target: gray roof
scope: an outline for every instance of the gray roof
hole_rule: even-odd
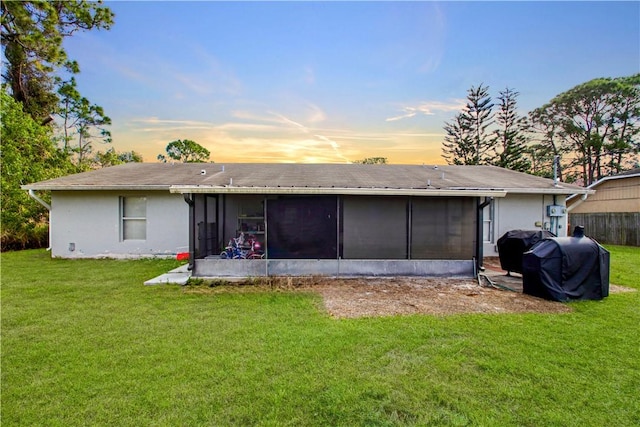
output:
[[[640,175],[640,168],[633,168],[635,169],[628,170],[620,173],[616,175],[613,176],[615,177],[624,177]]]
[[[458,166],[333,164],[193,163],[186,164],[142,163],[131,163],[24,185],[23,190],[165,190],[177,193],[233,193],[364,194],[431,195],[490,195],[503,196],[507,193],[562,194],[590,193],[594,192],[576,185],[561,183],[555,186],[553,180],[491,166]]]

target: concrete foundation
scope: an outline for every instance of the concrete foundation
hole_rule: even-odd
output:
[[[262,259],[246,260],[200,259],[194,261],[193,277],[254,277],[277,276],[322,276],[345,277],[371,276],[375,277],[414,276],[439,277],[474,277],[474,260],[305,260],[289,259],[267,260]]]

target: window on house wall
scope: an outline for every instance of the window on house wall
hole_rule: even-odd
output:
[[[121,210],[121,240],[146,240],[146,197],[121,197],[120,200]]]
[[[489,205],[484,208],[483,213],[483,239],[484,243],[494,243],[494,214],[495,210],[493,200]]]

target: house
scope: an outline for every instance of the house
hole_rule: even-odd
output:
[[[586,188],[597,191],[593,195],[583,194],[576,194],[569,197],[566,202],[569,213],[570,223],[574,225],[583,225],[588,235],[602,243],[635,246],[640,246],[640,167],[617,175],[603,178]]]
[[[548,229],[558,235],[566,235],[567,225],[564,201],[569,194],[592,194],[594,190],[491,166],[364,165],[360,164],[181,164],[133,163],[73,175],[23,186],[34,198],[39,191],[51,191],[50,240],[52,256],[68,258],[169,256],[188,251],[193,276],[336,275],[397,275],[474,276],[485,255],[497,256],[496,241],[504,232],[514,229]],[[264,252],[263,259],[221,260],[220,253],[231,239],[241,234],[256,240]]]

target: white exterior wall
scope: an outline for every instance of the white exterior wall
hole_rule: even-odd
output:
[[[189,208],[182,195],[161,191],[134,192],[118,191],[52,191],[52,209],[50,217],[52,256],[64,258],[95,258],[99,257],[128,258],[159,256],[172,256],[179,252],[188,252],[189,230]],[[550,218],[546,214],[546,206],[554,204],[553,195],[542,195],[511,194],[494,200],[493,240],[483,244],[483,256],[498,256],[497,241],[506,231],[517,229],[533,230],[546,229],[556,233]],[[120,199],[124,196],[145,196],[147,200],[146,213],[146,240],[121,240],[121,224]],[[567,224],[567,215],[558,218],[557,236],[564,236],[568,235]],[[565,196],[556,196],[556,205],[564,205]],[[227,209],[238,207],[233,203],[228,203]],[[75,249],[69,250],[72,243]]]
[[[547,206],[553,204],[565,206],[565,195],[556,196],[556,203],[552,195],[509,194],[504,198],[494,198],[494,228],[493,241],[483,243],[483,256],[498,256],[497,241],[507,231],[519,229],[524,230],[548,230],[560,237],[567,235],[567,215],[558,218],[557,230],[552,220],[547,214]]]
[[[178,252],[188,252],[189,230],[189,208],[181,194],[171,194],[167,191],[127,192],[107,191],[53,191],[50,216],[51,238],[50,244],[53,257],[70,258],[95,258],[99,257],[120,258],[130,258],[160,256],[173,256]],[[121,238],[121,223],[120,200],[123,197],[131,196],[146,197],[146,240],[123,240]]]

